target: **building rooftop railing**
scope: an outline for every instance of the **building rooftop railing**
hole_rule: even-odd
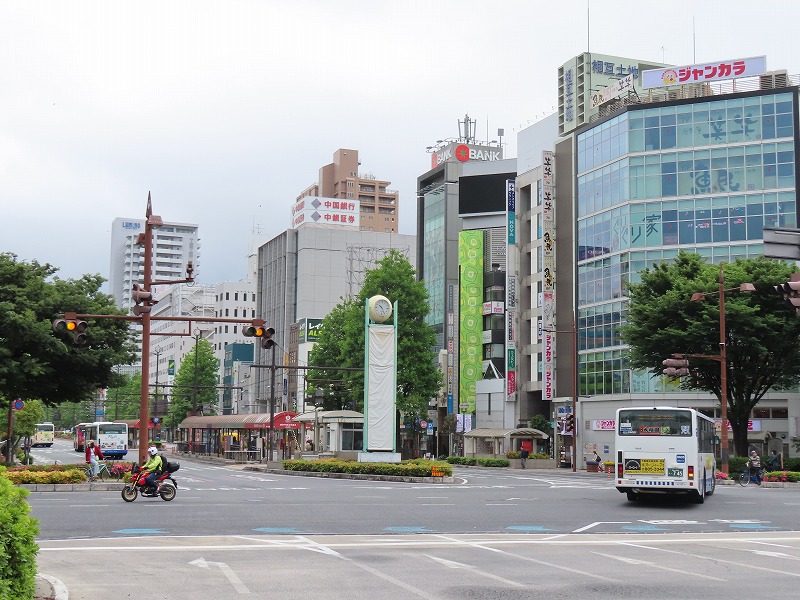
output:
[[[800,85],[800,75],[787,75],[785,71],[778,71],[754,77],[743,78],[710,83],[696,83],[664,88],[655,88],[638,95],[634,93],[610,101],[602,105],[597,113],[589,118],[589,122],[594,122],[619,113],[626,107],[631,105],[648,104],[683,99],[720,96],[751,91],[777,89]]]

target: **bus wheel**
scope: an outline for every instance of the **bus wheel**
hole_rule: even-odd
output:
[[[715,474],[712,478],[711,485],[711,489],[707,492],[706,496],[712,496],[715,490],[716,484],[716,476]]]
[[[705,500],[705,474],[704,472],[702,481],[700,486],[698,487],[696,496],[694,498],[694,503],[699,504],[703,504]]]
[[[638,501],[639,499],[639,494],[635,492],[631,491],[627,491],[629,492],[626,492],[627,498],[627,500],[632,502],[634,501]]]

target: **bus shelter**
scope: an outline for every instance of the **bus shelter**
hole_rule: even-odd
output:
[[[493,458],[504,457],[508,451],[516,450],[525,442],[531,441],[532,446],[532,452],[538,452],[544,441],[550,439],[547,434],[537,429],[530,428],[497,429],[489,428],[478,428],[464,433],[464,455],[471,457],[489,457]]]
[[[265,413],[207,416],[188,416],[178,426],[176,445],[179,452],[218,456],[241,462],[264,459],[269,446],[268,439],[270,429],[273,433],[272,448],[275,454],[289,453],[292,443],[296,444],[297,435],[294,431],[301,426],[291,420],[297,414],[290,411],[275,414],[271,422],[270,415]]]

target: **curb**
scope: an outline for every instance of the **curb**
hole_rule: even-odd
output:
[[[34,600],[68,600],[69,594],[67,587],[59,580],[51,576],[43,574],[36,574],[36,585],[35,589]]]

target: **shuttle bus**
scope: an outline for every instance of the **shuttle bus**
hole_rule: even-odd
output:
[[[35,425],[35,431],[31,441],[33,447],[51,447],[54,442],[54,423],[44,422],[46,423],[40,423]]]
[[[127,454],[128,432],[128,427],[126,423],[108,422],[94,422],[86,425],[85,432],[85,440],[94,440],[99,447],[103,455],[111,459],[117,459],[122,458]]]
[[[83,452],[85,448],[84,447],[85,439],[86,427],[90,423],[80,423],[72,427],[73,443],[73,447],[74,451],[79,452]]]
[[[683,494],[690,496],[696,503],[703,503],[706,497],[713,494],[715,487],[716,462],[714,453],[715,431],[713,420],[693,409],[669,407],[631,407],[618,409],[616,415],[615,449],[616,457],[616,488],[622,493],[626,493],[629,501],[636,501],[644,494],[662,493]]]

